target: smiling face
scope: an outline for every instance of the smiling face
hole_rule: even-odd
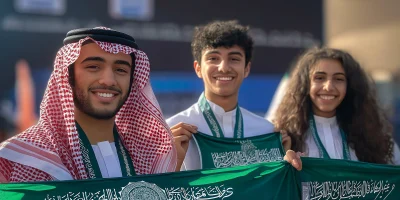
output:
[[[221,47],[215,48],[208,48],[202,51],[201,64],[195,60],[194,65],[196,73],[199,78],[202,78],[205,86],[205,94],[208,99],[212,101],[216,98],[227,98],[232,97],[237,98],[240,86],[243,80],[243,79],[247,77],[250,71],[250,61],[246,67],[245,60],[245,54],[243,49],[236,45],[229,48]]]
[[[336,109],[340,104],[343,100],[346,94],[347,81],[345,72],[340,62],[336,60],[330,59],[322,59],[316,63],[310,74],[310,95],[312,102],[312,108],[315,115],[323,117],[333,117],[336,113]]]
[[[113,54],[103,51],[95,42],[82,46],[79,56],[74,65],[74,83],[72,88],[73,90],[75,107],[83,113],[97,119],[109,119],[113,118],[122,106],[127,98],[129,92],[132,61],[131,56],[123,53]]]

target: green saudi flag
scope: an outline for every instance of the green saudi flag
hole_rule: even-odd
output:
[[[125,178],[114,178],[94,180],[66,181],[2,184],[0,186],[0,199],[26,199],[33,200],[37,199],[46,200],[96,200],[100,199],[115,200],[119,199],[150,200],[155,199],[160,200],[181,199],[189,200],[208,199],[296,199],[300,195],[300,191],[295,187],[291,187],[295,181],[294,169],[285,162],[274,162],[272,163],[265,163],[229,168],[206,170],[198,171],[200,170],[154,175],[147,175]]]
[[[400,200],[400,167],[396,166],[372,164],[352,161],[330,159],[308,158],[302,158],[303,168],[301,172],[296,171],[291,165],[285,162],[273,162],[254,164],[246,166],[206,170],[200,170],[154,175],[145,175],[133,177],[74,181],[63,181],[28,183],[20,183],[0,184],[0,200],[28,199],[53,200],[116,200],[120,199],[127,200],[131,199],[138,200],[175,200],[225,199],[232,200],[256,199],[297,200],[358,200],[362,199],[373,200]]]
[[[301,186],[302,200],[357,200],[361,199],[376,200],[400,200],[400,167],[398,166],[372,164],[368,163],[342,160],[310,158],[302,158],[303,168],[300,173],[296,173],[299,186]]]

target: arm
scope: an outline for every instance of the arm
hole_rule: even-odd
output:
[[[192,134],[197,132],[197,127],[189,124],[186,124],[182,122],[179,123],[171,127],[171,131],[174,138],[174,144],[176,148],[177,152],[177,162],[176,171],[180,171],[182,165],[186,155],[187,149],[188,151],[189,142],[192,136]]]
[[[285,151],[287,151],[291,149],[291,145],[292,145],[291,141],[291,137],[287,134],[287,132],[283,130],[281,130],[282,144],[284,148]]]

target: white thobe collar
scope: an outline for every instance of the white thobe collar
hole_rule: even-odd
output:
[[[336,116],[335,116],[328,118],[318,116],[314,115],[315,122],[318,123],[324,124],[337,125]]]
[[[212,110],[215,115],[221,115],[219,116],[226,115],[232,115],[233,117],[236,116],[236,110],[238,107],[238,106],[234,109],[230,111],[226,112],[225,111],[222,107],[218,105],[207,99],[206,99],[210,106]]]

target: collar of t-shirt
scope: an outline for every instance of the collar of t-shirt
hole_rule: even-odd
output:
[[[91,145],[93,150],[101,172],[103,178],[121,177],[122,175],[121,169],[115,144],[115,142],[112,142],[105,141],[97,143],[97,145]]]
[[[236,121],[236,108],[231,111],[225,112],[225,110],[220,106],[208,100],[207,100],[223,132],[225,137],[228,138],[233,138],[234,134],[234,129]]]

